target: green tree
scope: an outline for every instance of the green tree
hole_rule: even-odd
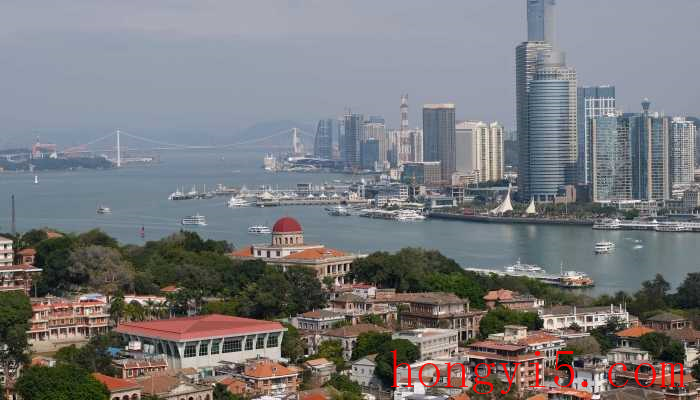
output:
[[[225,315],[236,316],[236,307],[237,305],[235,301],[231,299],[227,300],[219,301],[212,301],[206,302],[202,308],[202,314],[220,314]]]
[[[28,231],[21,236],[22,247],[34,247],[44,240],[48,239],[48,236],[45,230],[37,229],[33,229]]]
[[[675,363],[684,363],[686,356],[685,348],[681,342],[673,340],[664,348],[659,357],[660,360]]]
[[[353,381],[346,375],[338,374],[337,373],[332,375],[331,379],[326,383],[325,382],[324,386],[329,387],[333,387],[342,394],[342,399],[347,400],[360,400],[362,397],[362,390],[359,384]]]
[[[698,379],[700,379],[700,361],[696,361],[696,363],[692,366],[691,373],[694,379],[695,377],[696,381]]]
[[[396,355],[396,361],[397,365],[403,363],[414,363],[419,357],[419,350],[414,344],[407,340],[403,339],[393,339],[383,345],[375,360],[376,364],[375,371],[375,375],[387,386],[392,386],[394,378],[394,355]]]
[[[670,290],[670,284],[665,280],[661,274],[656,274],[653,280],[644,281],[642,284],[642,288],[635,294],[633,302],[629,304],[628,309],[636,315],[640,315],[649,314],[657,310],[660,310],[668,308],[668,302],[669,298],[668,293]]]
[[[661,354],[666,347],[671,343],[671,338],[663,333],[655,332],[651,332],[641,336],[639,340],[640,348],[649,352],[653,359],[658,359]]]
[[[357,339],[356,346],[353,350],[351,360],[357,360],[371,354],[376,354],[383,349],[386,344],[392,340],[391,334],[379,332],[366,332],[360,334]]]
[[[23,370],[22,375],[17,381],[15,387],[18,394],[25,400],[70,400],[74,399],[107,400],[109,394],[105,386],[94,378],[86,371],[76,366],[68,364],[62,364],[54,367],[33,366]]]
[[[473,386],[469,392],[470,398],[476,400],[493,400],[498,399],[511,400],[515,400],[519,399],[518,392],[519,391],[517,386],[514,382],[509,389],[508,384],[502,381],[495,376],[493,370],[491,375],[483,379],[479,379],[480,381],[489,383],[482,383]]]
[[[116,326],[120,322],[124,315],[125,307],[126,306],[123,293],[120,292],[111,299],[109,311],[110,317]]]
[[[241,396],[231,393],[225,385],[218,383],[214,385],[213,396],[213,400],[242,400],[245,399]]]
[[[56,294],[60,294],[65,291],[70,290],[83,283],[82,277],[76,277],[71,275],[69,271],[70,263],[69,259],[73,248],[75,245],[74,239],[68,235],[45,240],[39,243],[36,248],[36,265],[43,269],[42,273],[37,283],[37,289],[40,296],[50,292]]]
[[[617,345],[617,338],[615,333],[625,328],[625,326],[620,320],[613,318],[606,322],[606,324],[598,328],[591,330],[591,335],[599,345],[602,353],[606,353]]]
[[[79,246],[82,247],[98,246],[101,247],[108,247],[116,249],[120,247],[117,240],[108,235],[99,229],[93,229],[77,236],[77,241]]]
[[[124,259],[119,251],[113,248],[94,245],[89,245],[91,246],[78,248],[72,251],[70,258],[71,265],[69,271],[75,276],[85,277],[85,282],[88,287],[93,290],[110,295],[123,291],[131,291],[133,288],[133,280],[134,274],[133,267]]]
[[[314,358],[325,358],[333,362],[336,366],[337,370],[345,369],[346,365],[345,361],[343,357],[343,351],[342,344],[340,340],[326,340],[321,343],[318,348],[318,352]]]
[[[485,337],[491,334],[496,333],[503,332],[506,325],[521,325],[525,326],[530,330],[537,330],[542,328],[543,322],[536,313],[512,310],[502,307],[496,307],[487,313],[480,322],[480,336]]]
[[[675,298],[678,306],[685,309],[692,308],[700,308],[700,273],[694,272],[696,273],[689,273],[678,288]]]
[[[28,321],[32,316],[32,309],[29,299],[24,293],[16,291],[0,292],[0,344],[4,345],[4,349],[0,350],[0,367],[3,373],[6,378],[13,378],[18,365],[26,362],[28,349],[27,334],[29,327]]]
[[[89,372],[97,372],[112,376],[116,374],[116,370],[112,363],[112,355],[108,352],[108,348],[115,344],[112,337],[104,335],[91,338],[89,342],[80,348],[73,345],[62,348],[58,350],[54,357],[58,363],[72,365],[83,369]]]
[[[303,359],[306,349],[306,345],[298,331],[295,327],[289,324],[285,324],[287,331],[283,336],[281,347],[282,356],[288,359],[293,363],[298,362],[302,357]]]

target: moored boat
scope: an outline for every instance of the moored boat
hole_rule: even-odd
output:
[[[607,241],[603,241],[595,244],[594,250],[595,254],[604,254],[609,253],[613,251],[616,245],[612,242]]]
[[[248,233],[253,234],[260,235],[269,234],[273,231],[268,227],[263,225],[253,225],[248,228]]]
[[[197,213],[196,215],[184,217],[181,221],[181,225],[189,225],[206,226],[207,224],[205,216],[203,216]]]

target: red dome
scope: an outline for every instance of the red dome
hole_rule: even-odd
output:
[[[283,217],[276,222],[273,227],[273,233],[282,233],[301,232],[302,228],[296,219],[289,217]]]

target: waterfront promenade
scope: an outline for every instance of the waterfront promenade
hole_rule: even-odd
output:
[[[438,219],[459,220],[473,222],[491,223],[512,224],[527,224],[550,225],[568,225],[591,226],[595,223],[592,219],[555,218],[531,217],[505,217],[481,215],[467,215],[455,213],[441,212],[431,212],[429,215],[430,218]]]

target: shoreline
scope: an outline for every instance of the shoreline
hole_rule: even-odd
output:
[[[429,218],[452,220],[458,220],[472,222],[490,223],[513,224],[553,225],[563,225],[586,226],[593,226],[594,222],[593,220],[572,219],[555,219],[536,217],[532,218],[524,217],[502,217],[478,215],[465,215],[453,213],[431,212]]]

